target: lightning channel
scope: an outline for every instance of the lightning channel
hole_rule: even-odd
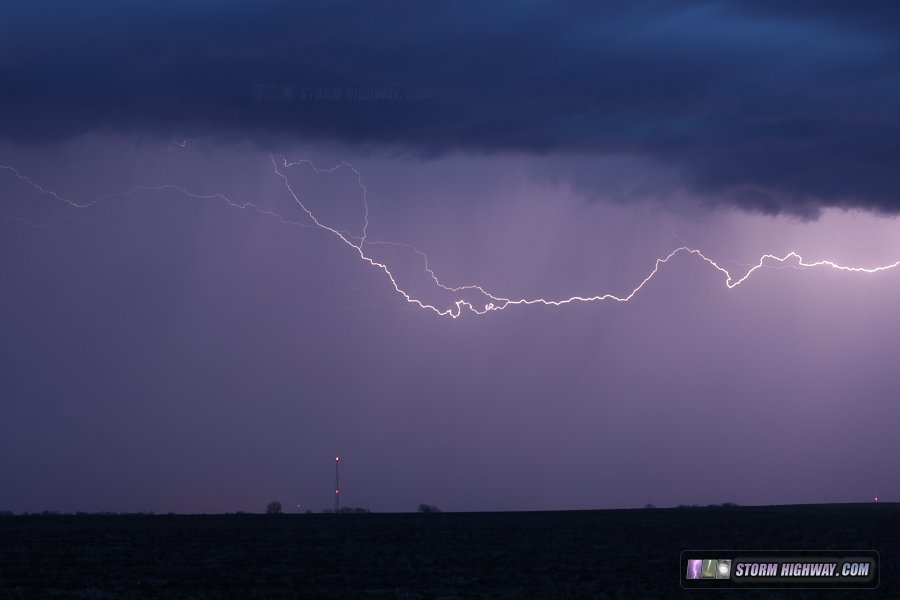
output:
[[[289,218],[251,201],[237,202],[222,193],[199,194],[173,184],[135,186],[128,191],[105,195],[86,202],[77,202],[43,186],[12,166],[0,164],[0,170],[7,171],[32,188],[75,209],[87,209],[105,201],[153,192],[174,192],[198,201],[218,201],[236,209],[252,211],[261,216],[274,219],[282,224],[320,230],[347,247],[364,263],[381,272],[395,292],[409,304],[439,316],[455,319],[465,314],[484,315],[517,306],[536,306],[559,307],[574,303],[628,302],[650,283],[663,267],[679,255],[693,256],[720,274],[727,289],[734,289],[749,280],[753,274],[765,267],[826,268],[849,273],[875,274],[900,267],[900,261],[873,267],[848,266],[829,260],[809,261],[793,250],[784,255],[764,254],[741,275],[737,276],[698,249],[685,244],[656,259],[651,270],[635,287],[625,294],[608,292],[589,296],[513,298],[498,295],[479,284],[452,285],[442,282],[431,265],[427,254],[416,246],[404,242],[369,239],[370,216],[367,190],[361,172],[345,160],[331,167],[322,168],[306,158],[290,162],[283,156],[270,155],[273,172],[282,182],[287,193],[306,218],[303,222]],[[331,225],[320,219],[291,184],[286,171],[294,167],[306,167],[316,174],[330,174],[346,169],[352,172],[361,193],[363,224],[358,234]],[[421,261],[422,268],[437,288],[456,296],[444,308],[420,298],[402,287],[387,262],[375,258],[366,249],[378,246],[403,248],[416,254]],[[48,224],[35,224],[23,218],[0,211],[0,216],[23,222],[34,227],[42,227]],[[478,303],[460,296],[473,293],[483,296],[483,301]],[[184,148],[186,140],[176,145]]]

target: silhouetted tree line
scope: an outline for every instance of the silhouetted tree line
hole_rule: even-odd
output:
[[[425,504],[420,504],[418,507],[418,512],[423,513],[438,513],[443,512],[436,506]]]

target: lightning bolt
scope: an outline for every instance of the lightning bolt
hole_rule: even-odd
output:
[[[157,192],[172,191],[196,200],[222,202],[233,208],[252,211],[262,216],[275,219],[281,224],[321,230],[352,250],[361,261],[379,271],[386,277],[393,290],[409,304],[439,316],[455,319],[466,313],[482,315],[516,306],[540,305],[558,307],[570,304],[612,301],[622,303],[630,301],[659,273],[662,267],[677,256],[683,254],[695,257],[722,275],[726,289],[734,289],[747,281],[754,273],[767,266],[806,268],[828,268],[844,272],[873,274],[897,268],[900,261],[874,267],[859,267],[843,265],[830,260],[808,261],[794,250],[784,255],[764,254],[739,277],[697,249],[687,245],[679,246],[664,256],[657,259],[648,274],[627,294],[606,293],[588,296],[573,296],[562,298],[512,298],[496,295],[479,284],[449,285],[441,281],[431,266],[427,254],[415,246],[404,242],[373,240],[368,237],[369,220],[368,192],[361,173],[355,166],[343,161],[330,168],[321,168],[306,158],[292,162],[281,156],[279,161],[271,154],[270,159],[274,172],[282,181],[288,194],[306,217],[306,222],[289,219],[272,210],[264,208],[253,202],[237,202],[220,193],[198,194],[172,184],[153,186],[136,186],[129,191],[101,196],[88,202],[78,203],[44,187],[12,166],[0,165],[0,170],[11,172],[16,178],[42,193],[77,209],[87,209],[109,199],[131,197],[143,192]],[[307,205],[291,185],[286,170],[303,165],[317,174],[330,174],[345,169],[352,172],[361,191],[361,204],[363,212],[363,227],[358,235],[325,223]],[[418,298],[401,286],[388,264],[378,260],[367,252],[367,247],[386,246],[406,249],[415,253],[422,261],[422,267],[436,287],[457,297],[449,301],[449,307],[443,308]],[[485,299],[479,303],[463,298],[463,294],[479,294]],[[1,216],[38,226],[22,218],[0,211]]]

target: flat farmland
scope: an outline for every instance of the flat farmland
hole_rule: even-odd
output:
[[[457,598],[599,598],[900,598],[897,580],[900,555],[900,504],[850,504],[838,505],[486,513],[418,513],[279,515],[109,515],[0,517],[0,599],[37,598],[94,599],[115,598],[204,599],[359,598],[448,599]],[[881,587],[877,590],[762,590],[683,591],[679,585],[679,554],[684,549],[877,549],[881,555]]]

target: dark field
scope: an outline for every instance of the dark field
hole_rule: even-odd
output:
[[[166,516],[21,516],[0,518],[0,598],[227,598],[231,599],[326,598],[645,598],[900,598],[897,573],[900,562],[900,504],[869,504],[734,508],[663,509],[511,513]],[[875,549],[881,552],[881,586],[879,590],[823,591],[680,590],[679,555],[682,549]]]

